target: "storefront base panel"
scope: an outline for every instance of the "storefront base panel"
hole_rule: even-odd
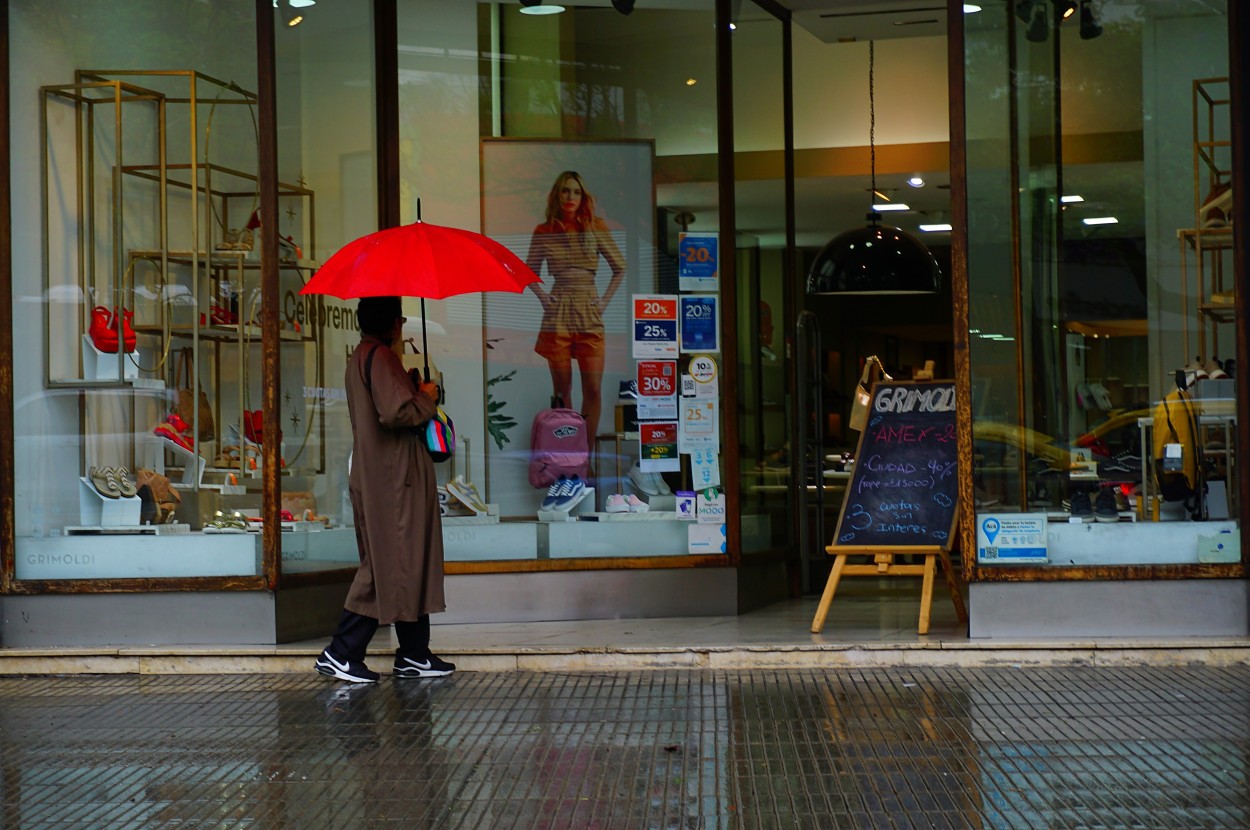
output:
[[[1160,581],[976,583],[969,586],[970,637],[1012,640],[1087,637],[1175,637],[1196,636],[1245,637],[1250,630],[1250,581],[1234,579],[1230,580],[1178,580]]]
[[[529,622],[625,618],[681,617],[737,615],[738,611],[738,573],[733,567],[717,568],[638,570],[634,569],[452,575],[446,578],[447,613],[437,615],[431,620],[436,624],[466,623]]]
[[[272,645],[277,642],[274,594],[256,591],[220,592],[108,593],[43,595],[39,596],[13,595],[4,597],[0,646],[9,647],[200,644]]]

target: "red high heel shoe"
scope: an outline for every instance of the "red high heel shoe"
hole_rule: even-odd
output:
[[[169,440],[186,450],[194,452],[194,439],[191,433],[191,429],[181,417],[175,413],[171,413],[153,429],[153,433]]]
[[[225,326],[235,325],[238,321],[237,315],[228,309],[213,305],[210,308],[209,318],[214,325]]]
[[[119,344],[117,332],[113,326],[113,316],[109,309],[102,306],[95,306],[92,311],[92,319],[88,333],[96,349],[104,353],[117,353]]]

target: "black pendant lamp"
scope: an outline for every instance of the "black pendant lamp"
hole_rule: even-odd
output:
[[[813,262],[807,281],[807,294],[850,294],[867,295],[936,293],[941,287],[941,273],[937,261],[923,243],[903,230],[881,223],[881,214],[872,210],[866,215],[869,225],[841,233],[824,246]],[[874,43],[869,41],[870,146],[871,185],[874,197],[876,193],[875,167]]]

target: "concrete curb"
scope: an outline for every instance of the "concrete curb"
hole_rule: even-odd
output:
[[[1250,663],[1250,638],[1227,641],[1123,641],[1044,643],[1001,643],[939,642],[904,644],[840,644],[715,647],[566,647],[486,649],[441,654],[466,672],[506,672],[621,671],[655,669],[847,669],[873,667],[1130,666],[1240,665]],[[309,673],[318,650],[311,647],[254,646],[154,647],[149,646],[83,649],[0,649],[0,675],[147,674],[196,674]],[[372,662],[381,665],[390,658],[390,649],[371,648]]]

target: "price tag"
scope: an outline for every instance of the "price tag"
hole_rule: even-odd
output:
[[[718,276],[718,233],[698,233],[682,232],[679,236],[678,252],[679,270],[679,286],[681,291],[719,291]]]
[[[678,353],[677,295],[633,295],[633,357],[637,359],[657,357],[675,357]]]

